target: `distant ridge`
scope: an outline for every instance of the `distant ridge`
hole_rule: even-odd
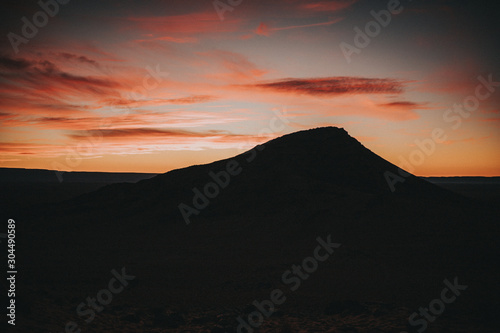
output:
[[[27,182],[57,183],[61,181],[68,182],[82,182],[105,183],[135,182],[153,177],[158,174],[146,173],[104,172],[61,172],[52,170],[38,169],[10,168],[0,168],[0,182]],[[60,173],[61,180],[58,178],[56,173]]]
[[[448,176],[444,177],[421,177],[430,182],[438,184],[439,183],[468,183],[473,184],[475,183],[500,184],[500,177],[496,176],[494,177],[474,176]]]

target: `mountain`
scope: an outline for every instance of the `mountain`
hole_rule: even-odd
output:
[[[209,218],[215,214],[227,215],[258,210],[261,214],[277,207],[294,207],[305,202],[312,204],[319,203],[330,197],[330,203],[341,202],[371,202],[373,206],[385,198],[389,200],[419,198],[430,200],[438,197],[447,202],[456,202],[459,197],[412,175],[402,177],[398,168],[370,151],[355,139],[349,136],[345,130],[333,127],[327,127],[293,133],[270,141],[238,156],[208,164],[175,170],[134,184],[115,184],[105,187],[100,190],[75,199],[68,205],[80,211],[84,206],[86,211],[105,210],[126,216],[147,214],[149,219],[171,223],[178,223],[182,215],[178,205],[182,203],[197,211],[192,199],[201,197],[200,202],[205,201],[209,202],[203,213],[193,215],[193,220]],[[388,173],[399,177],[402,181],[394,185],[394,194],[386,177]],[[234,166],[233,175],[227,172],[228,167]],[[228,177],[229,185],[223,184]]]
[[[445,278],[452,282],[455,277],[469,287],[435,327],[450,325],[459,317],[462,327],[477,327],[478,321],[486,325],[496,316],[499,273],[497,267],[499,230],[496,212],[481,209],[462,197],[409,174],[391,190],[386,178],[387,172],[401,176],[397,167],[373,153],[342,129],[327,127],[293,133],[270,141],[232,158],[176,170],[134,183],[113,184],[64,202],[42,206],[17,214],[20,256],[26,258],[20,290],[30,294],[30,308],[39,311],[26,316],[29,327],[42,318],[74,316],[74,308],[89,295],[94,295],[107,284],[111,269],[125,267],[128,273],[137,276],[129,288],[114,298],[108,314],[100,314],[102,322],[91,327],[98,332],[117,322],[129,331],[172,329],[200,331],[209,328],[214,332],[235,331],[241,323],[237,319],[259,309],[254,302],[270,299],[273,290],[282,290],[287,299],[261,329],[277,332],[273,325],[308,325],[313,322],[334,325],[331,332],[357,331],[367,331],[368,327],[390,332],[407,328],[409,314],[439,296]],[[328,258],[299,278],[288,272],[297,264],[305,268],[318,247],[326,242],[338,244]],[[50,329],[58,329],[57,319],[50,319]],[[346,330],[341,331],[340,318]]]

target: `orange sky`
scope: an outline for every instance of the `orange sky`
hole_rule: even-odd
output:
[[[368,148],[393,163],[420,176],[500,176],[500,73],[498,69],[498,40],[490,28],[496,26],[495,11],[460,1],[425,1],[403,2],[390,14],[387,1],[242,1],[216,8],[211,1],[116,1],[77,1],[51,8],[52,12],[34,33],[24,26],[43,10],[37,2],[7,2],[2,13],[2,41],[0,45],[0,167],[55,169],[67,171],[98,171],[161,172],[229,157],[275,137],[303,129],[332,125],[344,128]],[[387,22],[375,32],[367,31],[377,15]],[[357,28],[373,36],[362,46]],[[358,50],[346,56],[345,45]]]

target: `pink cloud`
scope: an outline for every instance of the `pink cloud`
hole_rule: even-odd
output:
[[[220,67],[215,73],[208,74],[207,77],[218,80],[237,82],[252,81],[266,74],[267,70],[258,68],[257,65],[252,62],[245,56],[238,53],[220,50],[216,50],[212,51],[199,53],[200,55],[215,61],[215,64]]]
[[[279,31],[295,29],[308,28],[322,26],[328,26],[339,22],[343,20],[343,18],[336,18],[338,19],[331,20],[324,22],[310,24],[279,27],[272,27],[267,23],[261,22],[257,28],[255,32],[256,35],[265,36],[270,36],[272,32]],[[249,35],[245,35],[240,37],[242,39],[247,39],[253,37],[250,33]]]
[[[211,10],[210,11],[178,15],[166,16],[131,17],[130,17],[125,20],[136,23],[140,29],[149,32],[158,34],[179,35],[190,35],[212,33],[237,31],[242,21],[235,18],[235,17],[226,19],[222,22],[215,11]]]
[[[162,37],[158,37],[149,39],[142,39],[136,40],[134,41],[140,43],[144,42],[159,41],[163,41],[175,43],[180,44],[192,43],[196,43],[198,40],[197,38],[189,37],[180,37],[164,36],[160,36]]]

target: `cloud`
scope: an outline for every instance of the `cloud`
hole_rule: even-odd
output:
[[[91,42],[78,40],[72,40],[70,41],[66,41],[65,46],[72,50],[77,50],[83,53],[92,54],[93,57],[97,57],[99,61],[116,62],[125,62],[124,58],[120,58],[116,55],[105,51],[95,45]]]
[[[268,13],[271,14],[267,17],[278,18],[314,18],[324,17],[330,14],[335,14],[348,9],[354,5],[359,0],[338,0],[316,1],[292,0],[277,0],[273,1],[249,1],[244,4],[246,13],[245,17],[252,19],[256,19],[260,18]]]
[[[134,154],[162,150],[200,150],[208,147],[219,149],[235,148],[237,146],[242,144],[251,146],[261,143],[267,139],[263,136],[234,134],[227,131],[214,130],[194,131],[190,131],[182,129],[166,128],[130,128],[126,129],[96,129],[85,131],[76,131],[68,136],[72,139],[81,142],[90,142],[94,140],[103,141],[94,148],[104,152],[117,152],[121,154],[133,153]]]
[[[404,82],[392,79],[363,78],[355,77],[328,77],[326,78],[292,79],[285,79],[272,82],[262,83],[246,86],[275,92],[297,94],[303,94],[319,96],[332,96],[346,94],[398,94],[402,93],[404,86]]]
[[[463,95],[468,95],[474,92],[474,90],[478,83],[477,79],[478,73],[481,73],[481,65],[471,58],[467,58],[464,60],[459,60],[454,58],[450,58],[443,64],[437,67],[427,74],[416,88],[420,91],[428,93],[439,94],[448,94],[460,96]],[[442,40],[441,44],[446,42],[446,40]]]
[[[449,139],[443,142],[443,144],[448,145],[452,145],[458,143],[468,143],[477,144],[482,142],[486,140],[492,138],[489,136],[484,136],[482,137],[472,137],[459,139],[453,140],[454,139]]]
[[[306,28],[331,25],[339,22],[343,20],[343,18],[339,18],[325,22],[315,23],[302,25],[298,25],[279,27],[272,27],[267,23],[261,22],[255,32],[256,35],[264,36],[269,37],[273,32],[278,31],[288,30],[295,29]],[[240,38],[242,39],[248,39],[252,37],[251,33],[250,35],[245,35]]]
[[[178,37],[166,36],[162,36],[160,37],[156,37],[148,39],[141,39],[135,40],[135,42],[142,43],[146,43],[154,41],[163,41],[175,43],[179,44],[194,43],[198,42],[198,38],[190,37]]]
[[[218,99],[216,96],[208,95],[193,95],[189,96],[176,98],[150,98],[135,100],[137,99],[112,98],[101,101],[104,102],[115,107],[132,108],[151,106],[176,105],[180,105],[199,104],[214,101]]]
[[[300,10],[301,9],[313,12],[334,12],[342,10],[352,6],[358,0],[345,0],[343,1],[318,1],[314,2],[302,3],[298,6]]]
[[[500,118],[485,118],[481,119],[478,119],[479,122],[485,123],[492,126],[496,127],[500,127]]]
[[[431,108],[427,106],[427,103],[419,103],[407,101],[394,101],[396,102],[392,102],[379,104],[379,106],[384,107],[402,109],[414,110],[415,109],[429,109]]]
[[[91,94],[104,95],[112,93],[114,89],[123,88],[122,84],[107,77],[87,76],[77,75],[60,70],[53,62],[44,59],[36,60],[5,58],[3,60],[4,67],[3,76],[7,82],[3,83],[4,86],[23,87],[18,90],[25,90],[36,89],[37,92],[46,92],[64,94],[71,90],[73,94],[81,94],[84,92]],[[65,55],[71,57],[74,55]]]
[[[99,67],[99,64],[94,60],[82,55],[77,55],[64,52],[60,52],[62,53],[58,53],[58,57],[59,56],[67,60],[75,60],[81,63],[88,64],[92,65],[96,67]]]
[[[483,119],[479,119],[479,121],[486,122],[496,122],[500,123],[500,118],[485,118]]]
[[[2,68],[8,70],[22,70],[31,66],[30,62],[24,59],[18,58],[20,59],[15,59],[7,57],[0,57],[0,68]]]
[[[338,18],[336,19],[324,22],[310,24],[302,25],[297,25],[282,27],[280,27],[272,29],[273,30],[279,31],[280,30],[288,30],[292,29],[305,28],[321,26],[326,26],[334,24],[339,22],[343,20],[343,18]]]
[[[219,71],[214,74],[207,75],[208,77],[226,81],[234,81],[238,82],[245,81],[252,81],[262,76],[267,73],[267,70],[260,69],[244,55],[234,52],[219,50],[215,50],[211,51],[197,53],[200,55],[213,61],[213,64],[223,67],[226,71]]]
[[[216,100],[216,96],[204,95],[194,95],[188,97],[171,99],[167,100],[170,104],[191,104],[204,103]]]
[[[122,96],[131,91],[145,76],[139,76],[138,71],[125,73],[128,75],[116,73],[109,75],[89,73],[88,69],[82,69],[78,64],[83,63],[98,67],[97,62],[82,55],[77,55],[69,53],[52,53],[57,57],[49,60],[41,56],[32,59],[22,58],[12,58],[4,57],[0,59],[0,72],[2,76],[0,83],[0,106],[4,112],[29,115],[43,114],[47,116],[53,116],[68,115],[80,112],[84,113],[104,107],[114,107],[106,101],[122,99]],[[205,96],[194,96],[183,101],[179,100],[185,104],[210,100]],[[165,101],[164,104],[171,104],[176,101]],[[72,66],[71,61],[78,62]],[[61,69],[61,64],[65,69]]]
[[[248,120],[246,116],[237,115],[230,111],[224,112],[216,112],[179,110],[179,111],[160,112],[142,111],[105,117],[91,114],[85,117],[72,116],[66,113],[48,117],[17,117],[14,115],[5,114],[5,116],[0,115],[0,118],[5,126],[16,127],[25,126],[38,127],[46,129],[71,130],[78,131],[86,129],[98,128],[102,130],[124,130],[132,128],[156,128],[166,126],[170,128],[189,128],[218,125]]]
[[[187,138],[201,138],[219,136],[236,136],[223,131],[217,131],[213,130],[205,132],[198,132],[176,129],[167,129],[145,128],[131,128],[129,129],[101,129],[84,131],[86,134],[72,134],[68,136],[75,139],[99,136],[106,138],[122,138],[133,137],[144,138],[159,137],[176,138],[180,137]]]
[[[47,157],[54,157],[59,156],[64,154],[66,146],[64,145],[37,144],[29,143],[20,143],[4,142],[0,142],[0,154],[7,156],[26,156]]]
[[[268,25],[262,22],[261,22],[256,31],[257,36],[258,35],[265,36],[269,36],[270,34],[270,29]]]
[[[81,158],[95,158],[107,154],[144,154],[166,150],[202,150],[208,147],[215,149],[228,149],[243,145],[251,147],[267,140],[265,136],[236,134],[226,131],[213,130],[191,131],[181,129],[143,128],[130,128],[128,129],[106,129],[76,130],[68,136],[77,142],[60,145],[26,143],[0,142],[0,153],[6,157],[12,158],[24,156],[35,156],[39,158],[55,158],[63,156],[68,156],[68,152],[72,152]],[[76,150],[78,146],[85,149]]]
[[[4,112],[0,112],[0,120],[9,118],[15,115],[8,113]]]
[[[219,18],[215,10],[211,10],[200,12],[190,13],[178,15],[154,16],[128,17],[126,20],[134,23],[143,31],[152,33],[174,35],[193,35],[203,33],[203,34],[223,32],[231,32],[238,31],[241,21],[234,18],[229,18],[222,22]]]

